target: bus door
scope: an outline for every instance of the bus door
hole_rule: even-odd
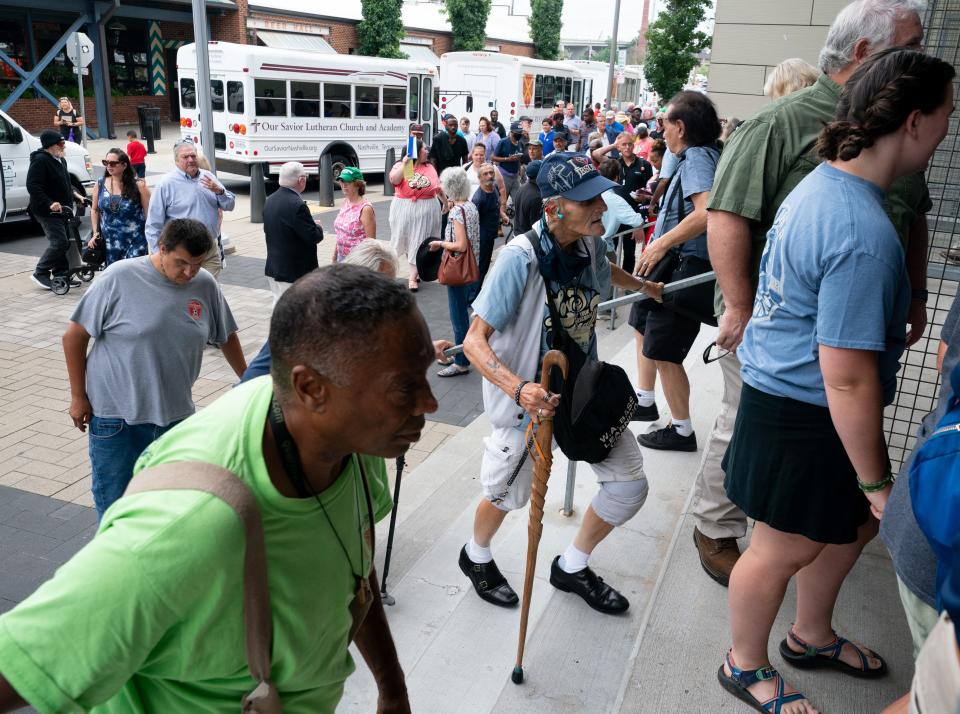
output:
[[[571,102],[572,102],[578,114],[582,111],[581,107],[583,106],[583,81],[579,79],[574,79],[573,83],[572,96]]]
[[[0,225],[4,222],[6,215],[6,172],[8,167],[2,155],[0,155]],[[12,168],[12,161],[9,167]]]
[[[581,112],[588,107],[592,107],[593,101],[593,81],[589,78],[585,78],[583,81],[583,103],[579,107],[580,112]]]
[[[420,79],[421,90],[420,97],[420,122],[423,126],[425,142],[429,145],[432,141],[433,136],[436,124],[434,120],[434,82],[432,77],[423,75]]]

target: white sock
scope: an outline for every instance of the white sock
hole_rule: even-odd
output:
[[[638,400],[639,406],[644,407],[648,407],[655,404],[655,390],[649,390],[637,389],[636,392]]]
[[[583,552],[578,549],[571,543],[560,558],[558,564],[564,572],[571,573],[576,573],[586,568],[588,563],[589,554]]]
[[[672,423],[678,435],[686,437],[689,436],[693,433],[691,419],[676,419],[672,419]]]
[[[476,544],[476,543],[472,537],[467,545],[467,555],[472,562],[479,564],[483,564],[491,562],[493,560],[491,548],[487,547],[482,547]]]

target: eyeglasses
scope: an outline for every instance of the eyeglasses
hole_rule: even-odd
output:
[[[102,165],[106,167],[114,167],[123,163],[123,162],[116,160],[102,160]]]
[[[723,358],[731,353],[731,351],[721,348],[714,342],[707,346],[703,353],[702,357],[704,364],[709,364]]]

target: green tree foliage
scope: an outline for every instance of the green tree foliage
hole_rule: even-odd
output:
[[[711,45],[711,37],[697,29],[704,19],[710,0],[668,0],[666,7],[649,27],[647,33],[647,51],[644,67],[644,73],[648,82],[658,93],[663,101],[667,101],[682,89],[692,69],[699,64],[698,54]]]
[[[390,58],[403,58],[407,55],[400,51],[400,41],[404,36],[405,32],[402,19],[403,0],[361,0],[363,20],[356,26],[359,44],[358,54]]]
[[[560,37],[563,0],[531,0],[531,13],[528,19],[530,33],[535,49],[535,56],[540,59],[555,60],[560,59]]]
[[[486,43],[486,29],[487,21],[491,7],[491,0],[445,0],[445,10],[452,29],[453,40],[452,47],[454,51],[482,51]]]

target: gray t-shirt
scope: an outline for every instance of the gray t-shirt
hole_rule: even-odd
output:
[[[948,346],[943,360],[941,386],[937,407],[922,420],[918,429],[915,446],[908,459],[902,466],[887,503],[880,527],[880,535],[888,549],[898,576],[911,591],[931,607],[936,607],[936,592],[935,583],[937,560],[926,538],[920,529],[913,512],[909,487],[909,475],[914,456],[927,440],[947,411],[953,394],[950,375],[960,360],[960,292],[955,297],[941,330],[941,338]]]
[[[174,284],[154,268],[149,256],[115,262],[94,281],[76,307],[70,319],[83,327],[95,339],[86,363],[86,390],[95,416],[106,418],[120,418],[131,424],[153,424],[164,426],[193,414],[195,409],[190,391],[200,372],[203,351],[207,343],[223,344],[238,328],[219,286],[211,274],[203,269],[187,284]]]
[[[695,146],[687,148],[680,157],[676,171],[665,193],[653,234],[653,240],[676,227],[680,222],[680,200],[684,205],[684,218],[694,212],[694,207],[690,197],[699,193],[707,193],[712,189],[714,176],[719,158],[719,151],[714,146]],[[709,262],[706,231],[698,236],[681,244],[680,251],[681,255],[693,255]],[[682,197],[678,195],[677,191],[682,191]]]

